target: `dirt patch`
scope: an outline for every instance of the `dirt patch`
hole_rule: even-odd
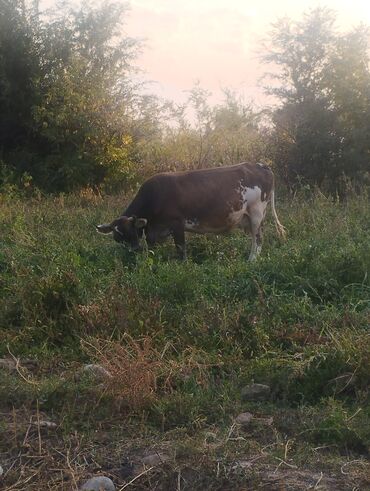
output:
[[[276,443],[262,449],[256,441],[251,442],[239,435],[213,428],[213,433],[219,444],[211,446],[207,440],[207,433],[201,432],[191,437],[187,435],[165,434],[140,435],[140,425],[124,421],[84,434],[75,431],[67,432],[46,413],[24,409],[0,415],[5,424],[1,436],[1,465],[4,471],[0,481],[4,490],[21,491],[49,490],[54,491],[76,491],[84,481],[94,475],[104,475],[112,479],[117,489],[146,490],[167,491],[171,489],[190,490],[220,490],[225,491],[246,490],[297,491],[311,489],[326,491],[365,490],[370,484],[370,467],[364,459],[350,460],[344,458],[325,469],[325,459],[319,459],[315,469],[308,465],[299,465],[290,459],[284,460],[273,455],[277,447]]]

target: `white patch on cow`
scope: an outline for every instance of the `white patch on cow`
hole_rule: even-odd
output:
[[[105,228],[106,230],[108,226],[109,228],[109,224],[99,224],[101,225],[97,225],[96,228],[97,232],[104,235],[110,234],[114,231],[113,230],[105,231]]]
[[[240,182],[239,192],[241,197],[241,207],[237,210],[233,209],[230,213],[228,217],[229,221],[233,227],[239,226],[244,229],[245,216],[249,214],[249,208],[257,203],[261,203],[261,189],[257,186],[251,187],[245,186]]]
[[[123,236],[122,232],[119,230],[118,226],[115,226],[114,229],[119,235]]]
[[[250,205],[258,201],[261,201],[261,196],[262,192],[260,187],[256,186],[252,188],[246,186],[240,185],[240,192],[243,199],[243,203],[246,204]]]

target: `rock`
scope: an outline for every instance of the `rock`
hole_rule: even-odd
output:
[[[40,421],[38,422],[40,423],[33,423],[41,427],[45,427],[49,429],[55,429],[57,428],[57,424],[53,422],[44,420]]]
[[[241,392],[241,396],[243,400],[248,401],[260,401],[268,399],[268,398],[270,394],[270,387],[266,385],[262,384],[253,383],[243,388]]]
[[[88,480],[80,489],[80,491],[115,491],[115,487],[112,480],[111,479],[104,476],[97,476]]]
[[[235,422],[243,426],[248,426],[252,419],[253,419],[253,415],[252,414],[248,412],[243,412],[245,413],[241,413],[235,418]]]
[[[0,466],[0,478],[3,474],[3,469],[1,465]]]
[[[147,449],[141,455],[137,455],[132,458],[132,475],[137,476],[143,472],[160,466],[171,460],[171,456],[164,452],[159,451],[155,451]]]
[[[253,465],[251,461],[245,460],[238,460],[240,461],[236,461],[234,465],[231,468],[232,470],[247,469],[251,468]]]
[[[112,378],[112,377],[111,373],[102,366],[97,364],[86,364],[88,365],[84,365],[77,375],[77,378],[81,378],[81,376],[86,375],[94,378],[98,380],[103,381],[107,379],[108,378]]]
[[[152,467],[160,465],[169,460],[170,458],[167,454],[161,453],[155,453],[146,456],[142,458],[142,464],[146,467]]]

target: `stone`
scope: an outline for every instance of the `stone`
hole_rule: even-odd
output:
[[[152,449],[147,449],[131,457],[131,471],[133,476],[137,476],[143,472],[151,470],[152,468],[156,468],[161,466],[167,463],[172,457],[164,451],[160,450],[156,451]]]
[[[111,373],[102,366],[97,364],[88,364],[83,366],[81,370],[79,371],[77,379],[81,377],[81,375],[86,375],[94,378],[98,380],[103,381],[107,379],[112,377]]]
[[[238,460],[240,461],[236,461],[234,465],[230,468],[232,468],[232,470],[248,469],[252,468],[253,465],[251,461],[245,460]]]
[[[39,422],[34,424],[37,425],[41,427],[44,427],[50,429],[55,429],[57,428],[57,424],[53,422],[44,420],[40,421]]]
[[[252,414],[248,412],[243,412],[245,413],[241,413],[235,418],[235,422],[243,426],[248,426],[252,419],[253,419],[253,415]]]
[[[260,401],[268,399],[270,394],[270,387],[266,385],[262,384],[252,383],[242,389],[241,396],[244,401]]]
[[[146,467],[152,467],[160,465],[169,460],[170,458],[169,456],[163,453],[153,453],[142,458],[142,464]]]
[[[87,481],[85,483],[80,489],[80,491],[115,491],[115,487],[112,480],[110,478],[103,476],[95,476],[97,477],[93,477]]]

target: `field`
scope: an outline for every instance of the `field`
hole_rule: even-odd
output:
[[[246,261],[251,241],[240,232],[227,236],[189,236],[187,262],[178,262],[171,242],[136,255],[96,232],[93,225],[111,220],[123,209],[125,197],[100,197],[89,191],[74,195],[25,200],[4,200],[0,207],[0,464],[4,472],[0,482],[6,490],[75,490],[90,476],[100,474],[111,477],[119,490],[370,490],[370,401],[369,396],[370,368],[370,214],[368,197],[354,195],[341,203],[307,190],[294,197],[278,197],[277,212],[289,235],[284,243],[277,236],[268,212],[262,256],[254,264]],[[247,386],[256,382],[271,388],[257,400],[247,394]],[[234,418],[245,412],[252,413],[247,422],[239,423]],[[85,368],[89,364],[98,364],[100,368]]]

